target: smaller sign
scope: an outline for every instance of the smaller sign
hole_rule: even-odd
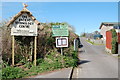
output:
[[[68,47],[68,37],[56,37],[56,47]]]
[[[53,36],[52,34],[53,37],[60,36],[69,36],[68,25],[54,25],[52,26],[52,30]]]

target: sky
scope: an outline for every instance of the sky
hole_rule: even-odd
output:
[[[119,2],[119,0],[16,0],[16,2]],[[15,0],[0,0],[3,2],[15,2]]]
[[[32,12],[33,16],[40,22],[66,22],[71,25],[74,26],[75,30],[75,33],[79,35],[84,32],[84,31],[89,33],[94,31],[99,30],[100,24],[103,22],[117,22],[118,20],[118,3],[116,2],[26,2],[28,5],[27,9],[31,12]],[[2,20],[8,19],[16,14],[20,11],[22,10],[23,6],[22,7],[22,2],[3,2],[2,5]]]

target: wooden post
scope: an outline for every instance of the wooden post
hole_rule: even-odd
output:
[[[63,55],[63,50],[61,46],[61,55]]]
[[[34,66],[36,66],[36,53],[37,41],[37,36],[35,36],[34,41]]]
[[[30,42],[30,51],[31,55],[30,56],[30,60],[33,61],[32,59],[33,51],[33,42],[34,41]]]
[[[14,42],[15,38],[14,40],[14,34],[12,37],[12,66],[14,66]]]

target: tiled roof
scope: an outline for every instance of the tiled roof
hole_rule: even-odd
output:
[[[99,29],[103,28],[102,27],[102,25],[107,25],[105,24],[112,25],[118,25],[118,22],[102,22]]]

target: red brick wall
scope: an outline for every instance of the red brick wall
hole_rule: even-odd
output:
[[[112,44],[111,46],[112,39],[112,35],[111,31],[106,31],[106,46],[108,49],[112,49]]]
[[[118,42],[120,45],[120,33],[118,33]]]

